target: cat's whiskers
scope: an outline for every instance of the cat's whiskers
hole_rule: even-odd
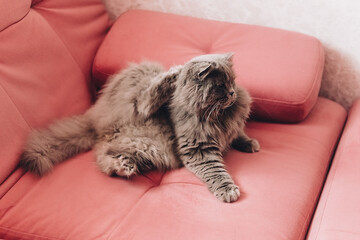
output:
[[[211,107],[207,108],[205,112],[204,113],[204,117],[207,116],[206,119],[207,122],[211,114],[212,110],[214,106]]]
[[[227,108],[231,107],[232,106],[233,106],[236,101],[236,100],[232,101],[231,103]]]
[[[208,114],[210,111],[211,113],[211,110],[213,106],[211,107],[205,108],[207,109],[203,112],[202,117],[202,119],[205,120],[206,119],[207,121],[209,117]]]
[[[214,105],[209,109],[211,109],[207,117],[206,121],[208,121],[210,117],[216,109],[218,112],[218,109],[216,108],[220,107],[220,102],[216,102],[218,103],[214,103],[216,104]],[[219,114],[215,114],[217,115]],[[217,117],[219,116],[215,116]]]
[[[207,108],[205,111],[203,117],[204,115],[204,120],[205,118],[207,122],[210,116],[212,111],[213,111],[214,105],[212,106]]]
[[[225,110],[221,107],[221,104],[218,104],[219,109],[217,110],[216,119],[218,123],[220,123],[219,119],[220,111],[221,111]]]

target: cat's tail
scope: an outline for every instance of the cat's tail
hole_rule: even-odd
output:
[[[20,166],[32,172],[37,175],[42,176],[48,173],[52,170],[53,166],[79,153],[87,151],[95,144],[96,138],[96,132],[89,118],[85,115],[79,115],[58,121],[52,124],[47,128],[39,130],[35,130],[30,133],[20,158]]]

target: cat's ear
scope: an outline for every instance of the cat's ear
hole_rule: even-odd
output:
[[[224,54],[224,58],[228,61],[232,63],[234,54],[233,52],[229,52],[229,53]]]
[[[208,62],[202,62],[200,66],[198,68],[197,77],[199,80],[203,80],[204,79],[213,71],[214,67],[212,63]]]

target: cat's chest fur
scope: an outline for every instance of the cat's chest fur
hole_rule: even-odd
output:
[[[196,146],[196,143],[212,143],[216,144],[220,151],[223,152],[227,150],[230,144],[238,135],[244,126],[244,122],[239,110],[239,107],[236,102],[234,105],[219,112],[218,116],[212,119],[205,120],[195,114],[179,110],[181,109],[175,109],[171,114],[174,125],[175,134],[178,138],[179,141],[193,142]]]

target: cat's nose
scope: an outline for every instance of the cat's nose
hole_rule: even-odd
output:
[[[232,92],[229,92],[230,96],[232,96],[236,93],[234,91],[230,91]]]

